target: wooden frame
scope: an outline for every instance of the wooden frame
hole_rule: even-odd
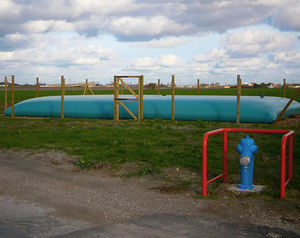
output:
[[[141,76],[114,76],[114,119],[115,121],[119,121],[119,104],[121,104],[128,113],[132,116],[134,120],[139,120],[140,122],[143,118],[143,75],[139,75]],[[122,101],[138,101],[138,117],[135,116],[130,110]],[[130,86],[126,84],[124,80],[126,78],[137,78],[138,80],[138,94],[137,94],[132,90]],[[120,92],[119,94],[120,86],[120,81],[123,88],[123,86],[125,86],[135,98],[132,99],[128,98],[120,98]],[[121,93],[123,93],[122,87],[121,89]]]

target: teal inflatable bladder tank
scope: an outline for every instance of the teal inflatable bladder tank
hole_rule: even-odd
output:
[[[213,121],[236,122],[237,100],[235,96],[197,96],[175,95],[175,120],[198,120]],[[64,103],[64,116],[72,118],[92,118],[113,119],[114,113],[114,100],[113,95],[79,95],[75,96],[65,96]],[[290,99],[275,97],[242,96],[240,103],[240,122],[267,123],[272,123]],[[15,116],[46,117],[60,117],[61,113],[61,96],[50,96],[46,97],[35,98],[23,101],[15,105]],[[171,96],[149,95],[144,95],[144,118],[147,119],[159,118],[164,119],[171,119]],[[294,101],[285,113],[283,117],[289,117],[300,113],[300,104]],[[137,117],[138,113],[138,101],[122,101]],[[120,119],[128,119],[132,118],[126,110],[120,104]],[[11,116],[11,107],[4,112],[6,116]],[[132,96],[126,95],[121,96],[125,98],[133,98]]]

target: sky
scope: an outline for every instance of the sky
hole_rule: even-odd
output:
[[[98,83],[105,84],[112,82],[114,75],[144,75],[145,83],[156,82],[159,78],[164,85],[171,81],[171,75],[175,75],[176,85],[195,85],[198,79],[203,83],[234,84],[239,73],[244,83],[257,82],[255,83],[267,82],[281,83],[284,77],[288,83],[300,83],[300,0],[154,0],[5,0],[0,0],[0,81],[4,81],[4,76],[15,75],[15,82],[34,84],[37,76],[42,83],[59,83],[61,74],[65,77],[67,83],[85,82],[85,78]]]

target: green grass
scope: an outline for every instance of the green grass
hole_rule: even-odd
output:
[[[77,165],[83,168],[97,167],[99,163],[110,163],[114,168],[129,163],[139,164],[136,170],[129,173],[133,175],[158,174],[163,168],[172,167],[182,167],[201,175],[202,153],[201,145],[203,136],[205,132],[219,128],[230,127],[238,127],[233,123],[206,122],[202,121],[187,122],[183,121],[145,120],[140,123],[132,120],[116,122],[109,120],[85,119],[62,119],[51,118],[37,119],[17,118],[13,119],[1,116],[0,121],[0,148],[40,149],[40,148],[61,150],[80,157],[77,161]],[[255,164],[254,175],[256,184],[263,184],[268,185],[267,194],[275,198],[279,196],[280,152],[281,135],[251,134],[260,149],[255,156]],[[300,183],[300,148],[300,126],[283,126],[256,124],[241,124],[240,127],[257,128],[290,129],[295,130],[294,147],[294,176],[287,188],[287,193],[291,198],[296,195],[291,191],[299,193]],[[222,172],[222,137],[216,135],[209,139],[208,146],[208,175],[210,179]],[[229,176],[229,183],[239,183],[239,155],[236,151],[236,146],[245,134],[229,134],[228,142]],[[266,95],[280,96],[280,90],[272,89],[257,90],[245,89],[243,94],[256,95],[262,92]],[[16,102],[35,96],[35,91],[16,91]],[[232,95],[235,91],[230,89],[226,90],[212,89],[200,93],[225,94]],[[191,94],[197,90],[177,89],[177,94]],[[40,91],[40,95],[59,95],[59,91]],[[82,94],[82,91],[68,91],[67,94]],[[156,93],[156,90],[145,90],[145,94]],[[292,95],[295,90],[288,90],[288,96]],[[110,91],[99,91],[95,93],[113,93]],[[3,92],[0,99],[3,102]]]
[[[189,169],[201,175],[201,143],[203,134],[210,130],[225,127],[236,127],[234,123],[194,122],[177,122],[157,120],[146,120],[140,123],[133,121],[123,121],[116,123],[108,120],[52,119],[31,119],[17,118],[13,120],[9,118],[0,117],[0,142],[1,148],[25,148],[38,149],[43,148],[61,150],[71,154],[80,155],[77,164],[83,168],[96,167],[97,163],[108,162],[117,166],[130,162],[142,164],[133,174],[140,175],[156,173],[167,167],[181,167]],[[274,135],[253,134],[252,136],[259,147],[259,151],[255,157],[255,180],[257,184],[266,184],[270,189],[269,193],[277,197],[279,190],[280,152],[280,136]],[[222,141],[220,136],[215,136],[209,139],[208,148],[208,174],[210,178],[222,172]],[[298,159],[300,155],[299,141],[300,137],[300,128],[296,127],[256,125],[251,124],[246,127],[259,128],[293,129],[296,133],[294,141],[294,177],[287,189],[300,189],[300,164]],[[239,183],[239,155],[236,151],[236,146],[244,135],[240,134],[230,134],[228,150],[229,160],[229,183]]]

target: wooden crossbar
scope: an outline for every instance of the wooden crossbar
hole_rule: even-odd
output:
[[[289,101],[280,113],[276,119],[274,123],[278,122],[282,117],[285,112],[288,108],[298,95],[300,92],[300,88],[299,88],[294,95]]]
[[[120,100],[119,101],[121,100],[128,101],[138,101],[138,99],[126,98],[116,98],[116,100]]]
[[[141,76],[116,76],[116,78],[139,78]]]
[[[94,95],[94,94],[89,85],[87,86],[92,95]]]
[[[119,101],[119,102],[130,115],[136,120],[138,120],[138,119],[125,105],[122,101]]]
[[[131,86],[129,86],[124,82],[122,78],[119,78],[122,84],[123,83],[125,86],[136,98],[137,100],[139,98],[136,94],[130,87]]]

